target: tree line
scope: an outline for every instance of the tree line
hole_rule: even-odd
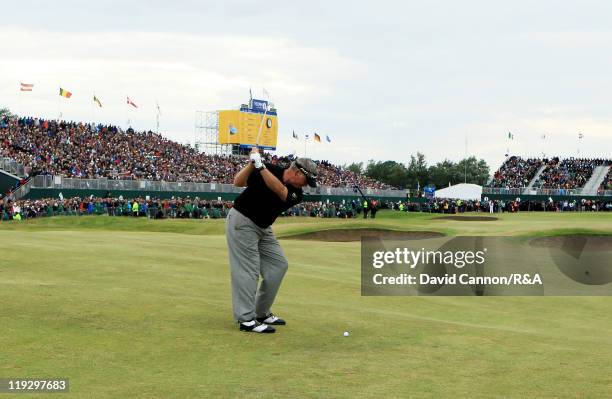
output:
[[[433,185],[437,188],[443,188],[448,186],[466,182],[485,186],[489,177],[489,167],[483,159],[478,160],[473,155],[458,162],[447,160],[428,166],[424,154],[417,152],[416,156],[412,154],[408,165],[394,161],[375,161],[371,160],[364,166],[363,162],[345,165],[345,168],[356,173],[361,173],[371,178],[402,189],[415,189]]]

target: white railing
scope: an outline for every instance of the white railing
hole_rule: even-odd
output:
[[[20,199],[26,196],[30,191],[30,181],[29,181],[25,184],[20,186],[16,189],[10,193],[11,197],[14,199]]]
[[[88,179],[66,178],[60,176],[40,175],[32,178],[28,184],[30,188],[53,189],[105,190],[110,191],[161,191],[184,192],[240,193],[243,189],[232,184],[212,183],[178,182],[139,180]],[[358,196],[352,187],[324,187],[311,188],[307,187],[304,191],[309,194],[315,195]],[[366,196],[377,197],[406,197],[406,190],[384,190],[363,188],[363,192]]]
[[[490,194],[511,195],[521,195],[524,189],[522,188],[507,188],[487,187],[483,187],[483,194]]]
[[[4,157],[0,157],[0,169],[19,177],[24,177],[26,173],[26,168],[21,164],[14,160],[10,158]]]
[[[537,189],[534,188],[528,189],[524,187],[520,188],[507,188],[487,187],[483,187],[483,194],[518,195],[516,196],[525,195],[537,195],[560,196],[575,196],[582,195],[582,189],[545,189],[541,188]],[[612,196],[612,190],[608,190],[604,191],[600,191],[596,194],[599,196]]]

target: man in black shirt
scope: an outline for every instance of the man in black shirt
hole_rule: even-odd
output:
[[[309,158],[297,158],[287,169],[271,164],[263,164],[259,150],[254,148],[250,156],[250,162],[234,178],[234,185],[247,188],[236,198],[233,208],[229,211],[226,222],[226,233],[231,271],[232,297],[234,318],[238,321],[240,331],[263,333],[272,333],[276,330],[270,325],[284,325],[285,321],[272,314],[271,308],[285,273],[288,267],[288,263],[280,246],[271,229],[271,225],[281,213],[302,201],[303,197],[302,187],[307,186],[316,187],[316,165]],[[258,288],[259,276],[263,279]]]

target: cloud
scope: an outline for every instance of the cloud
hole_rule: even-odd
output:
[[[566,31],[540,31],[525,33],[519,36],[525,39],[550,46],[566,48],[583,49],[587,47],[601,48],[603,46],[608,47],[612,47],[612,32],[608,31],[599,31],[570,30]]]
[[[194,111],[199,110],[211,110],[236,108],[247,99],[249,87],[258,96],[264,86],[279,108],[281,116],[284,109],[314,108],[321,97],[332,94],[338,82],[354,79],[364,73],[363,65],[340,55],[333,49],[303,45],[285,38],[152,32],[84,32],[78,33],[11,28],[0,30],[0,40],[8,57],[0,59],[3,84],[0,88],[0,94],[10,107],[24,114],[54,117],[61,111],[65,118],[76,120],[91,120],[92,115],[96,120],[124,125],[129,117],[136,129],[152,129],[154,125],[155,103],[157,99],[163,111],[162,130],[172,132],[182,143],[186,137],[193,139]],[[35,84],[35,90],[26,96],[18,91],[19,80]],[[59,99],[57,94],[59,85],[73,92],[71,100]],[[93,91],[104,104],[103,109],[91,109]],[[127,108],[124,101],[127,94],[139,105],[138,111]]]
[[[182,2],[180,6],[172,3],[117,2],[76,7],[79,3],[43,6],[38,2],[20,2],[18,6],[9,6],[4,28],[0,28],[3,56],[0,60],[0,103],[25,114],[56,117],[60,110],[70,120],[97,120],[124,125],[128,117],[139,130],[155,127],[155,99],[162,108],[161,132],[181,142],[194,139],[194,111],[234,108],[247,99],[249,87],[257,97],[265,86],[280,111],[279,153],[303,152],[303,143],[291,139],[291,132],[329,134],[334,142],[308,145],[309,155],[339,163],[391,159],[406,163],[417,150],[424,153],[430,163],[464,157],[466,134],[469,153],[485,159],[494,168],[500,164],[507,150],[525,156],[545,151],[568,157],[577,154],[576,134],[583,131],[581,154],[596,156],[609,151],[609,104],[612,33],[608,32],[610,5],[515,2],[502,8],[480,0],[467,4],[387,3],[388,13],[380,14],[379,3],[357,8],[351,2],[312,2],[302,5],[275,3],[269,7],[253,6],[241,0],[223,3]],[[34,92],[24,95],[17,90],[20,79],[36,84]],[[59,84],[75,93],[72,99],[64,101],[57,94]],[[105,108],[92,108],[91,95],[95,89]],[[126,94],[140,106],[139,110],[126,112]],[[517,135],[513,144],[506,141],[508,130]],[[54,22],[63,18],[74,22],[59,26]],[[28,20],[19,19],[28,3]],[[544,143],[537,138],[546,133],[550,140]]]

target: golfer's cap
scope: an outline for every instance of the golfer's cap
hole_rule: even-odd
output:
[[[316,187],[317,167],[315,163],[311,159],[307,158],[296,158],[295,163],[296,167],[306,176],[309,187]]]

